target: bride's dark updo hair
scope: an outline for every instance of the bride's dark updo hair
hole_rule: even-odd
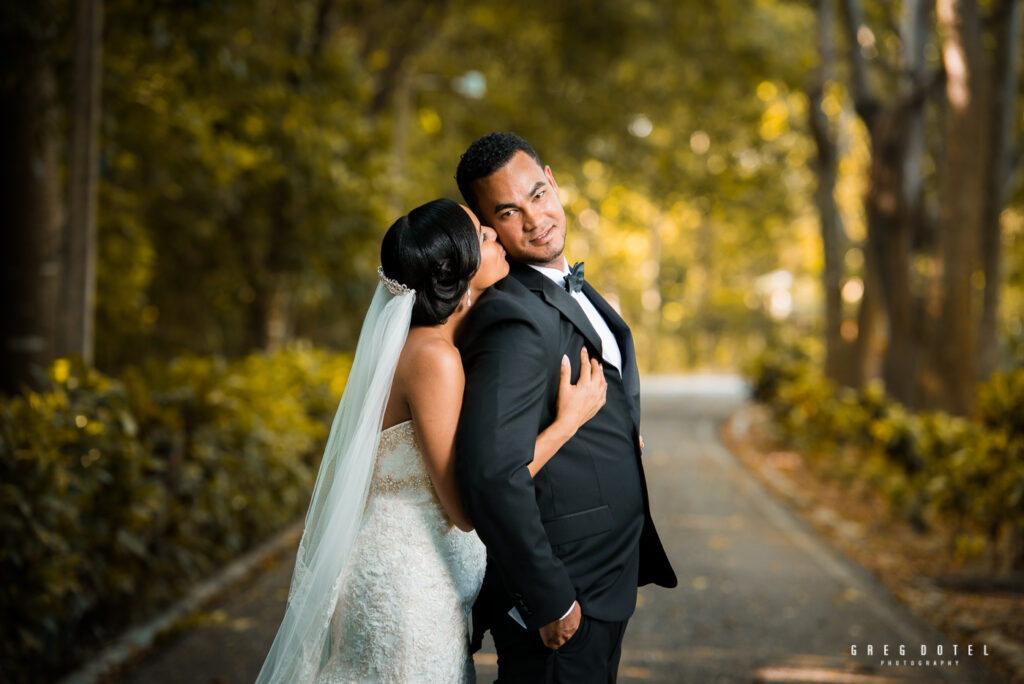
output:
[[[381,244],[381,265],[386,276],[417,291],[411,321],[411,325],[430,326],[444,323],[456,309],[479,265],[480,259],[479,237],[474,224],[464,209],[452,200],[438,199],[418,207],[396,221],[387,231]]]

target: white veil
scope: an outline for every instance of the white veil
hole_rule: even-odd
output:
[[[348,560],[358,532],[369,488],[385,410],[398,360],[409,331],[415,292],[384,276],[382,269],[377,269],[381,279],[364,320],[351,370],[332,426],[318,474],[297,556],[285,615],[257,680],[257,684],[302,683],[312,682],[321,666],[331,621],[342,585]]]

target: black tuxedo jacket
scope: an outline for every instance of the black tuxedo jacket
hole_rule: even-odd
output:
[[[626,620],[635,608],[637,585],[652,583],[674,588],[677,581],[651,519],[638,439],[640,417],[639,380],[632,337],[627,324],[588,283],[583,290],[615,335],[622,354],[622,374],[609,364],[603,366],[608,385],[606,405],[574,435],[533,479],[526,468],[533,457],[536,436],[555,419],[560,365],[563,354],[571,360],[573,383],[579,376],[580,350],[585,344],[592,358],[602,358],[602,341],[575,300],[562,287],[532,268],[511,261],[511,274],[480,297],[463,323],[458,340],[466,373],[465,392],[456,443],[456,468],[463,504],[488,550],[487,574],[474,610],[475,637],[515,605],[528,628],[535,629],[560,618],[576,598],[587,616],[610,621]]]

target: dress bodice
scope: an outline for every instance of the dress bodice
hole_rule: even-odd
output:
[[[377,456],[370,485],[370,496],[398,497],[411,503],[424,503],[437,499],[434,488],[416,440],[412,420],[407,420],[382,431],[377,452]]]

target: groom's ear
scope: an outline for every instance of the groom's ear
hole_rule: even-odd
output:
[[[548,182],[555,191],[560,201],[560,193],[558,185],[554,178],[553,173],[551,170],[550,166],[546,165],[544,167],[544,173],[546,178]]]

